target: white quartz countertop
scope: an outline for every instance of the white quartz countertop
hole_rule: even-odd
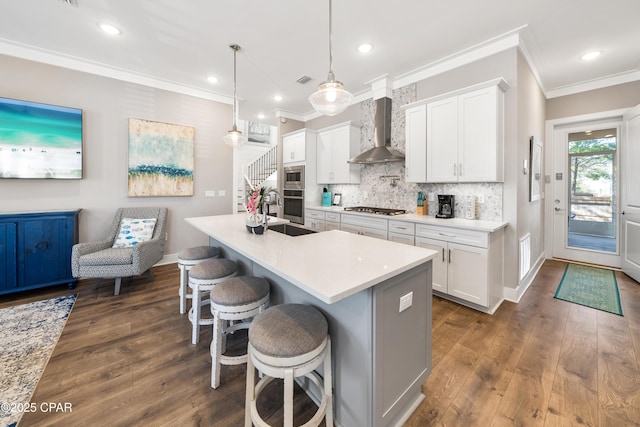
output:
[[[475,220],[471,220],[460,218],[449,218],[445,219],[427,215],[418,215],[410,213],[389,216],[350,211],[345,211],[343,207],[333,206],[329,207],[317,206],[306,206],[307,209],[339,213],[344,214],[384,218],[390,220],[406,221],[418,224],[425,224],[465,229],[488,232],[494,232],[507,226],[508,222],[497,221]]]
[[[427,249],[335,230],[293,237],[269,230],[262,235],[252,235],[245,230],[245,214],[228,215],[186,218],[187,223],[261,265],[327,304],[332,304],[426,262],[435,257],[438,252]]]

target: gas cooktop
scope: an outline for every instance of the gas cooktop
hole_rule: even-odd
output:
[[[344,210],[347,211],[376,214],[383,215],[387,215],[391,216],[394,215],[398,215],[406,213],[406,210],[399,209],[379,208],[371,207],[357,206],[355,207],[345,207]]]

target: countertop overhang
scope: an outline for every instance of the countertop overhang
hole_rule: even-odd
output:
[[[435,257],[439,252],[427,249],[335,230],[294,237],[268,230],[262,235],[249,234],[245,227],[245,214],[240,214],[186,218],[187,223],[292,283],[309,294],[328,304],[332,304],[427,262]],[[271,225],[288,221],[274,220]]]

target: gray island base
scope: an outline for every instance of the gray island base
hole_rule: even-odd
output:
[[[211,245],[221,248],[224,256],[240,262],[242,274],[267,278],[271,286],[271,305],[286,303],[305,303],[317,308],[327,317],[332,344],[334,408],[335,425],[345,427],[391,426],[402,425],[423,399],[421,386],[431,371],[431,260],[437,253],[433,251],[334,230],[326,232],[293,237],[270,231],[261,236],[246,233],[243,214],[207,217],[188,218],[187,222],[208,235]],[[316,402],[315,389],[304,381],[298,382]]]

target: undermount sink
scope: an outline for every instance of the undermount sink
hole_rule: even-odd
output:
[[[316,231],[298,226],[288,223],[283,224],[271,225],[267,229],[291,236],[299,236],[309,234],[316,233]]]

